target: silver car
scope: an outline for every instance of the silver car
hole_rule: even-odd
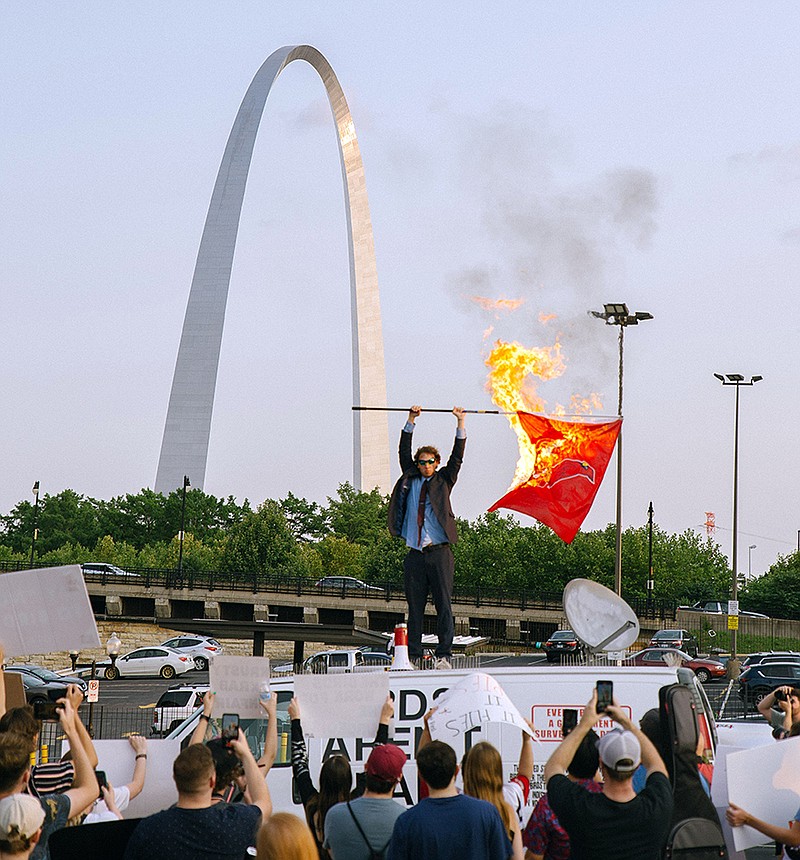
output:
[[[195,669],[203,671],[208,669],[210,659],[223,653],[223,646],[215,639],[198,635],[181,634],[162,643],[162,647],[171,648],[191,658]]]

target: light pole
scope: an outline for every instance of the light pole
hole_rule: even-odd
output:
[[[34,484],[32,490],[35,499],[33,517],[33,525],[30,560],[30,567],[33,568],[34,560],[35,546],[38,535],[38,529],[37,524],[38,518],[39,496],[40,483],[38,479]]]
[[[641,321],[652,319],[652,314],[645,312],[630,313],[625,303],[605,303],[603,312],[590,311],[591,315],[599,319],[603,319],[607,325],[619,325],[618,409],[617,414],[622,418],[623,388],[623,348],[625,328],[630,325],[637,325]],[[615,556],[615,592],[620,596],[622,592],[622,439],[622,432],[620,428],[617,443],[617,475],[616,498],[616,533]]]
[[[647,587],[647,600],[648,610],[652,605],[654,586],[653,561],[653,517],[654,511],[652,501],[650,501],[648,511],[648,557],[649,561]]]
[[[748,550],[748,582],[752,577],[752,550],[758,547],[756,545],[749,545]]]
[[[184,476],[183,482],[182,493],[181,518],[181,525],[179,535],[179,556],[177,569],[179,577],[181,575],[182,567],[183,550],[184,540],[185,512],[186,502],[186,492],[190,484],[188,476]]]
[[[731,599],[736,601],[738,596],[737,555],[738,497],[738,451],[739,429],[739,395],[741,386],[752,386],[757,382],[762,380],[763,376],[752,376],[748,381],[742,374],[721,374],[715,373],[714,377],[720,381],[723,386],[735,386],[734,456],[733,481],[733,512],[732,535],[732,560]],[[737,654],[737,629],[732,629],[731,634],[731,659],[735,661]]]

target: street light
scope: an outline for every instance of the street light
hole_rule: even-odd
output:
[[[749,545],[748,550],[748,582],[752,577],[752,550],[758,547],[756,545]]]
[[[177,571],[179,576],[180,576],[182,569],[182,565],[184,538],[185,515],[186,499],[186,492],[190,484],[189,477],[184,475],[182,493],[181,518],[181,525],[179,535],[179,555]]]
[[[739,395],[741,386],[752,386],[757,382],[763,380],[762,376],[752,376],[748,381],[742,374],[725,374],[713,373],[714,377],[721,382],[723,386],[735,386],[734,456],[733,481],[733,504],[732,555],[731,562],[732,568],[731,591],[731,599],[736,600],[738,595],[737,558],[738,491],[738,450],[739,428]],[[731,659],[736,660],[737,638],[738,630],[734,628],[731,632]]]
[[[106,651],[111,661],[112,669],[115,668],[115,664],[121,648],[121,641],[116,632],[112,632],[106,643]]]
[[[34,562],[34,558],[35,546],[38,535],[38,531],[37,522],[38,518],[39,496],[40,483],[38,479],[34,484],[32,490],[35,500],[33,518],[33,527],[31,548],[30,561],[30,566],[32,569]]]
[[[645,312],[630,313],[626,304],[622,303],[605,303],[603,312],[592,311],[588,312],[596,318],[605,320],[606,325],[619,325],[619,360],[618,383],[618,407],[617,414],[622,418],[623,388],[623,354],[624,332],[625,328],[630,325],[637,325],[641,321],[652,319],[652,314]],[[622,592],[622,432],[620,428],[617,443],[617,475],[616,498],[616,533],[615,556],[615,591],[620,596]]]
[[[79,651],[73,649],[69,651],[69,655],[71,662],[71,670],[73,674],[76,672],[78,656],[79,656]]]

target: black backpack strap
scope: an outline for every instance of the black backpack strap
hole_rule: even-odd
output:
[[[391,839],[378,851],[372,846],[353,811],[349,799],[346,803],[348,810],[356,826],[372,857],[383,857],[386,849]]]

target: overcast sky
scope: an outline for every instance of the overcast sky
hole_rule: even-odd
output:
[[[28,497],[35,479],[47,494],[67,488],[101,499],[153,485],[182,321],[203,222],[224,145],[243,94],[263,59],[283,45],[311,43],[329,59],[349,100],[364,160],[377,252],[390,405],[488,408],[483,359],[495,336],[542,348],[560,339],[566,372],[538,389],[548,407],[597,392],[607,415],[616,410],[617,331],[585,313],[615,300],[655,317],[625,335],[624,524],[644,524],[652,500],[658,525],[671,532],[702,528],[708,510],[716,513],[717,539],[727,553],[731,542],[734,391],[720,387],[713,372],[759,374],[765,380],[741,393],[738,567],[760,573],[798,541],[798,268],[800,261],[800,106],[797,65],[800,7],[796,3],[514,2],[232,2],[6,3],[0,8],[2,112],[0,136],[3,399],[1,513]],[[228,303],[205,491],[258,502],[288,493],[322,501],[352,476],[349,284],[342,184],[334,129],[322,84],[309,66],[295,62],[281,75],[267,103],[248,183]],[[503,417],[470,416],[466,460],[452,500],[457,514],[475,518],[505,492],[515,469],[517,442]],[[453,416],[421,416],[415,440],[450,449]],[[585,527],[598,529],[614,519],[614,460]],[[526,300],[519,311],[495,317],[466,298],[470,294]],[[404,416],[389,419],[392,452]]]

